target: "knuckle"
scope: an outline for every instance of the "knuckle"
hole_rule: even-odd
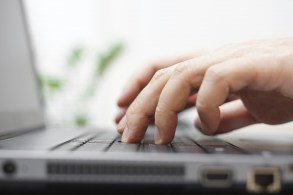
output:
[[[154,73],[158,71],[160,69],[158,63],[154,62],[149,63],[150,65],[148,67],[149,70]]]
[[[167,69],[165,68],[163,69],[161,69],[157,71],[156,72],[153,77],[153,80],[158,80],[162,78],[167,72]]]
[[[218,51],[223,55],[230,57],[237,58],[237,57],[241,57],[248,54],[249,53],[251,53],[251,46],[250,44],[240,43],[233,43],[224,46],[220,48],[219,49]]]
[[[163,60],[156,59],[158,60],[153,60],[147,63],[148,64],[147,68],[148,66],[148,70],[150,70],[154,74],[161,69],[165,68],[164,67],[162,61]]]
[[[240,48],[244,46],[244,44],[242,43],[231,43],[226,45],[225,45],[221,47],[220,46],[220,50],[228,52],[231,52]]]
[[[131,117],[133,115],[137,115],[141,109],[140,110],[140,105],[136,102],[138,101],[133,101],[129,107],[126,113],[127,118],[128,117]]]
[[[157,108],[156,106],[155,115],[156,117],[160,117],[166,113],[166,109],[160,104],[158,104]]]
[[[186,71],[187,67],[187,65],[185,64],[176,64],[178,65],[174,66],[172,73],[173,78],[175,75],[175,77],[181,75],[182,75],[182,73]]]
[[[198,112],[200,113],[204,113],[208,112],[209,108],[210,107],[206,104],[205,103],[205,102],[200,99],[198,99],[196,103],[196,107]]]
[[[204,76],[206,80],[215,82],[219,82],[224,80],[225,78],[224,74],[223,73],[223,69],[219,66],[213,66],[211,67],[206,71],[205,76]]]

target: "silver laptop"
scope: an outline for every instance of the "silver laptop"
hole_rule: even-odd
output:
[[[255,139],[233,138],[222,139],[218,137],[209,137],[201,134],[183,120],[179,122],[174,140],[170,145],[155,145],[152,137],[153,129],[151,125],[141,143],[133,144],[127,144],[121,143],[119,135],[102,129],[75,129],[67,128],[57,129],[45,128],[43,105],[33,63],[33,57],[22,2],[18,0],[0,0],[0,7],[0,162],[0,189],[11,190],[32,184],[33,187],[46,189],[50,186],[61,186],[68,185],[73,189],[78,185],[89,186],[124,186],[135,187],[143,186],[147,189],[160,189],[164,186],[169,189],[175,186],[182,190],[186,189],[195,191],[228,190],[243,192],[264,193],[274,193],[289,190],[293,183],[293,144],[276,141],[274,144],[269,140],[259,138]]]

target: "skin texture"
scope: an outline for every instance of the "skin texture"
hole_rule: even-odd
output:
[[[143,138],[149,122],[155,122],[156,130],[154,137],[156,144],[168,144],[173,140],[176,130],[178,113],[187,108],[195,106],[199,117],[195,120],[195,124],[204,134],[213,135],[228,132],[238,128],[257,123],[278,124],[288,122],[293,119],[293,38],[282,38],[284,39],[262,40],[231,44],[209,52],[199,51],[193,54],[156,61],[135,74],[128,83],[118,100],[120,110],[115,119],[118,124],[117,129],[122,135],[122,141],[128,143],[138,142]]]

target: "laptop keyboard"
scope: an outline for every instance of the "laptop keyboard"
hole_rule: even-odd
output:
[[[58,145],[50,150],[65,151],[89,151],[96,152],[94,151],[113,152],[133,152],[156,153],[197,153],[201,154],[205,153],[216,154],[243,154],[247,152],[233,145],[221,140],[217,139],[209,139],[197,140],[187,137],[175,137],[172,143],[167,145],[156,145],[153,140],[153,136],[146,136],[140,143],[132,144],[128,144],[121,142],[121,136],[117,136],[117,134],[107,133],[95,133],[91,134],[87,134],[68,141]]]

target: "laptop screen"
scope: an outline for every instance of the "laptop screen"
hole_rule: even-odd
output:
[[[24,16],[22,2],[19,0],[1,0],[0,3],[0,135],[17,131],[27,130],[43,126],[44,122],[42,111],[42,104],[35,75],[29,41],[27,34],[27,29]]]

